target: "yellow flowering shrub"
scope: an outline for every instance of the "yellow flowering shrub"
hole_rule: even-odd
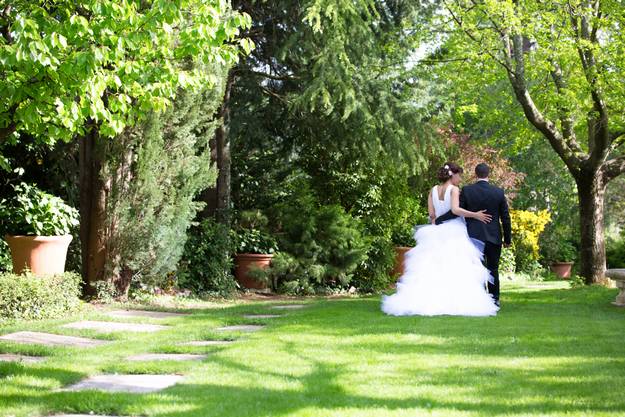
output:
[[[546,226],[551,220],[551,214],[546,210],[537,211],[521,210],[511,210],[512,236],[517,269],[522,270],[531,270],[539,258],[539,238]]]

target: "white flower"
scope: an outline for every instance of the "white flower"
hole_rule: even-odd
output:
[[[449,166],[447,164],[446,166],[445,164],[444,169],[449,170]]]
[[[448,172],[449,176],[453,176],[453,173],[450,169]]]

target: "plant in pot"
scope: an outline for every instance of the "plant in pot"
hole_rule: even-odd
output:
[[[241,212],[233,230],[233,240],[235,248],[235,277],[237,281],[242,287],[250,289],[267,289],[267,282],[258,279],[256,275],[249,272],[258,269],[265,269],[269,267],[273,257],[278,248],[277,243],[273,236],[267,230],[268,219],[260,211],[256,210]]]
[[[545,261],[549,264],[550,268],[555,274],[561,278],[570,278],[572,268],[577,257],[577,251],[573,243],[568,240],[555,236],[552,238],[547,240],[543,245],[542,250]]]
[[[60,198],[44,192],[33,185],[22,183],[14,187],[14,196],[0,200],[0,227],[10,248],[14,273],[20,274],[25,270],[29,270],[37,275],[55,274],[64,272],[68,247],[72,239],[71,230],[79,224],[79,216],[77,210],[69,206]]]
[[[406,253],[415,246],[414,233],[414,228],[407,224],[396,227],[391,235],[391,239],[395,247],[395,260],[394,267],[391,273],[392,276],[400,277],[403,273],[404,258]]]

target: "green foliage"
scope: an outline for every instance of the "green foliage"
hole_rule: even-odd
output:
[[[578,250],[571,241],[565,240],[557,234],[553,234],[541,240],[541,254],[545,263],[549,264],[557,262],[576,262]]]
[[[272,279],[277,289],[291,293],[308,293],[343,288],[349,285],[357,267],[365,258],[370,243],[362,236],[360,222],[345,212],[343,208],[337,205],[320,205],[312,192],[307,177],[293,177],[285,186],[283,201],[276,206],[275,211],[276,219],[280,227],[277,234],[280,249],[283,253],[272,271],[278,278]]]
[[[215,182],[216,170],[211,162],[209,142],[218,122],[211,117],[221,100],[221,89],[196,92],[181,92],[173,105],[164,113],[152,113],[146,122],[110,142],[107,160],[101,175],[110,179],[112,187],[107,209],[110,235],[106,269],[114,274],[123,269],[132,270],[137,283],[161,287],[170,272],[174,271],[183,252],[187,230],[204,203],[194,201],[199,192]]]
[[[42,191],[33,185],[22,183],[14,186],[14,196],[10,198],[5,198],[0,201],[0,226],[4,233],[14,235],[26,235],[53,236],[70,234],[79,223],[77,210],[65,204],[63,200]]]
[[[507,273],[514,273],[516,270],[516,260],[514,251],[510,248],[503,247],[502,249],[500,261],[500,271]]]
[[[104,280],[99,280],[94,283],[95,291],[95,298],[96,300],[105,304],[109,304],[113,302],[117,296],[117,290],[115,286],[112,282]]]
[[[80,288],[81,280],[80,276],[74,273],[67,273],[41,277],[28,273],[17,275],[3,272],[0,276],[0,319],[18,319],[31,320],[60,317],[65,314],[77,310],[81,303],[79,297],[81,292]]]
[[[606,252],[607,262],[607,268],[625,268],[625,230],[618,238],[612,239],[608,239],[606,243],[607,248]]]
[[[0,273],[7,272],[12,272],[12,260],[10,250],[8,244],[4,239],[0,239]]]
[[[278,246],[275,238],[267,230],[268,218],[258,210],[250,210],[239,213],[239,218],[232,232],[232,238],[234,245],[235,253],[271,254],[278,250]]]
[[[114,137],[154,110],[163,110],[175,96],[178,88],[196,88],[207,85],[215,85],[217,81],[213,74],[192,65],[179,65],[179,63],[198,63],[202,65],[224,64],[235,62],[240,47],[236,39],[240,27],[250,26],[249,16],[233,12],[226,1],[151,1],[143,2],[98,0],[78,2],[63,0],[50,3],[18,0],[3,7],[2,31],[5,35],[0,46],[0,61],[4,70],[0,82],[0,90],[4,99],[0,115],[3,137],[10,132],[28,132],[41,141],[51,143],[59,139],[70,140],[74,135],[83,133],[89,120],[97,122],[102,136]],[[249,49],[249,41],[242,41],[244,49]]]
[[[395,244],[386,237],[375,236],[370,238],[371,242],[364,261],[360,264],[355,272],[352,284],[361,292],[367,293],[370,292],[376,292],[387,289],[397,279],[390,274],[395,262]]]
[[[232,268],[232,244],[230,240],[230,233],[229,228],[211,218],[206,218],[198,225],[191,228],[188,232],[188,238],[184,248],[184,252],[178,268],[178,285],[183,288],[191,289],[196,293],[201,295],[205,294],[230,295],[235,289],[235,282],[231,272]]]

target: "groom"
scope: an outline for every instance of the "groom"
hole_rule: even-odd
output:
[[[503,226],[503,245],[507,247],[511,244],[511,223],[508,206],[503,190],[490,184],[488,180],[490,169],[487,164],[481,163],[476,166],[475,171],[477,182],[463,187],[460,196],[460,207],[467,210],[476,212],[483,209],[492,216],[492,221],[488,223],[483,223],[475,219],[467,218],[466,224],[469,237],[478,240],[483,243],[483,251],[487,267],[494,281],[488,283],[488,290],[498,307],[500,288],[498,270],[502,247],[501,229]],[[450,211],[435,219],[436,224],[458,217]]]

